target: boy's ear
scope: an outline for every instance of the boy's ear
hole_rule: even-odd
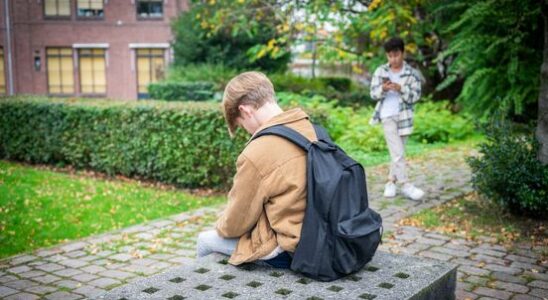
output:
[[[241,116],[246,116],[248,117],[252,115],[252,108],[250,106],[246,105],[239,105],[238,107]]]

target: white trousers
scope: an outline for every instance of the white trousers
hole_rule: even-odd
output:
[[[382,120],[382,123],[384,131],[384,136],[387,144],[391,159],[390,169],[389,173],[388,180],[400,183],[406,183],[408,179],[406,172],[405,149],[405,145],[409,136],[400,136],[398,133],[398,116],[391,116],[393,117],[388,117]]]

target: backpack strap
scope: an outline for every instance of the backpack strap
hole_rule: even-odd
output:
[[[321,140],[329,144],[333,144],[333,142],[326,130],[325,128],[319,125],[315,124],[313,124],[316,134],[318,140]]]
[[[276,126],[269,127],[261,131],[253,136],[251,140],[254,140],[262,136],[269,135],[275,135],[286,139],[292,142],[304,150],[308,152],[308,151],[312,144],[308,139],[296,131],[286,126],[282,125],[274,125]]]

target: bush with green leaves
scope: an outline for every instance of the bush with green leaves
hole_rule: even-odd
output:
[[[499,118],[491,121],[485,130],[487,141],[480,145],[480,156],[468,158],[468,163],[471,167],[473,172],[472,181],[475,187],[481,194],[505,208],[510,212],[517,215],[524,214],[540,217],[548,217],[548,165],[542,165],[537,158],[538,144],[530,129],[526,134],[518,132],[508,121]]]
[[[276,91],[296,93],[309,97],[321,96],[327,99],[337,100],[340,105],[358,108],[365,105],[370,105],[374,104],[369,95],[369,89],[353,82],[349,78],[339,77],[326,77],[308,78],[289,73],[279,73],[268,76],[272,81]]]
[[[423,143],[432,143],[439,142],[446,143],[458,140],[462,140],[474,134],[474,128],[472,120],[467,114],[463,113],[458,114],[452,113],[449,109],[449,103],[444,101],[440,102],[420,101],[416,106],[416,112],[414,118],[414,132],[412,138]]]
[[[373,126],[368,123],[375,109],[371,106],[355,109],[345,106],[341,106],[338,100],[329,100],[322,96],[317,95],[309,97],[298,94],[281,92],[276,94],[281,104],[288,106],[300,106],[329,112],[326,121],[326,127],[334,140],[349,149],[371,152],[387,150],[384,140],[382,126]],[[466,114],[456,114],[449,111],[447,102],[439,102],[421,101],[416,105],[415,124],[414,132],[411,136],[412,139],[423,143],[446,143],[458,140],[464,140],[474,134],[472,122]]]
[[[148,91],[151,98],[156,100],[177,101],[195,101],[212,100],[215,94],[214,83],[205,81],[196,81],[194,82],[162,82],[152,83],[148,85]]]
[[[0,98],[0,158],[5,159],[62,166],[69,165],[81,169],[91,169],[111,175],[120,174],[125,176],[156,180],[185,187],[213,187],[224,188],[229,186],[235,169],[235,160],[249,137],[240,130],[234,140],[229,138],[227,127],[217,102],[117,101],[105,100],[50,98],[34,96]],[[307,110],[313,120],[325,124],[325,112]]]
[[[194,82],[198,81],[201,82],[205,81],[215,83],[214,87],[215,91],[222,91],[230,79],[238,75],[238,70],[221,64],[213,64],[204,63],[200,64],[189,64],[182,66],[173,65],[168,69],[166,81],[169,82]]]
[[[285,106],[300,106],[315,110],[328,112],[325,121],[325,126],[333,140],[338,143],[344,150],[356,150],[368,152],[382,151],[386,149],[382,129],[380,126],[373,126],[369,125],[369,120],[373,112],[373,108],[363,108],[356,111],[349,107],[340,106],[338,101],[334,100],[328,100],[322,96],[307,97],[302,95],[290,93],[282,93],[277,93],[280,103]]]

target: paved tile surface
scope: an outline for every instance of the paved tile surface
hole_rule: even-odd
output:
[[[509,249],[496,245],[489,244],[489,240],[474,242],[458,239],[408,226],[398,226],[398,221],[408,215],[423,209],[436,206],[472,191],[470,180],[470,171],[463,158],[471,154],[469,150],[445,149],[430,154],[422,159],[411,160],[409,168],[412,180],[428,194],[422,202],[413,202],[399,196],[393,199],[385,199],[381,197],[388,165],[366,168],[370,205],[378,211],[383,218],[385,232],[391,232],[394,239],[385,239],[382,249],[394,253],[403,253],[451,262],[459,265],[457,291],[457,299],[548,299],[548,263],[540,261],[540,253],[543,249],[532,249],[526,246],[519,246]],[[173,267],[193,262],[196,237],[200,231],[211,228],[222,206],[204,208],[185,213],[53,247],[14,256],[0,261],[0,298],[13,299],[80,299],[94,297],[118,286],[144,278]]]

